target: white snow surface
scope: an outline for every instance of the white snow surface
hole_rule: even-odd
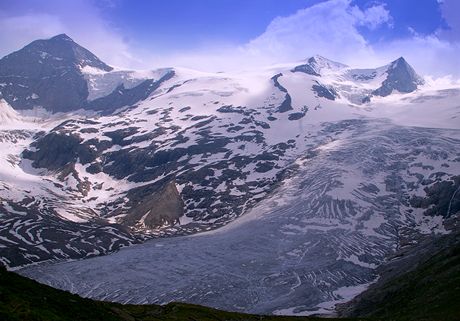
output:
[[[88,66],[84,66],[81,70],[88,84],[89,95],[88,100],[92,100],[106,96],[114,91],[118,86],[122,85],[126,89],[130,89],[135,87],[147,79],[159,80],[169,69],[149,70],[138,70],[134,71],[128,70],[114,70],[109,72],[96,68]]]

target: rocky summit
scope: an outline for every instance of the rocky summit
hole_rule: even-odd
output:
[[[426,83],[402,57],[378,68],[354,68],[317,55],[300,62],[250,71],[213,73],[173,67],[139,71],[112,68],[64,34],[45,40],[37,40],[0,60],[0,262],[39,281],[92,298],[129,303],[163,303],[183,301],[236,311],[281,314],[330,314],[336,304],[348,301],[378,279],[381,267],[390,257],[428,238],[457,232],[460,207],[460,127],[458,123],[460,87]]]
[[[148,96],[164,78],[154,79],[144,78],[133,86],[120,82],[116,86],[97,99],[91,99],[91,82],[84,78],[86,73],[101,73],[113,71],[112,67],[107,65],[89,51],[76,43],[64,33],[50,39],[34,41],[20,50],[3,57],[0,61],[0,69],[1,97],[16,110],[29,109],[38,106],[54,113],[59,112],[67,112],[80,109],[103,110],[114,110],[120,107],[131,105]],[[119,78],[130,76],[123,73]]]

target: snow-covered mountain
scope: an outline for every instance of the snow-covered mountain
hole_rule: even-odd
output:
[[[460,207],[460,131],[460,87],[438,88],[423,81],[402,57],[376,69],[355,69],[316,55],[303,62],[245,72],[208,73],[178,68],[138,71],[115,70],[64,35],[45,40],[39,40],[0,60],[0,151],[0,259],[5,265],[16,267],[47,260],[76,259],[105,254],[152,237],[187,235],[215,229],[233,222],[205,239],[181,237],[171,241],[158,241],[90,261],[99,269],[122,269],[115,260],[133,263],[123,266],[154,266],[159,273],[136,279],[141,274],[123,273],[129,280],[115,296],[108,295],[117,285],[111,279],[98,288],[87,288],[95,276],[85,272],[85,283],[80,283],[82,265],[78,262],[24,271],[30,276],[90,296],[129,302],[166,302],[170,300],[185,300],[230,309],[259,312],[306,311],[327,302],[337,302],[348,289],[360,289],[376,277],[375,269],[391,252],[425,234],[446,233],[454,227]],[[188,283],[176,295],[172,292],[183,269],[172,272],[162,247],[202,281],[207,271],[217,278],[213,289]],[[222,284],[232,275],[250,275],[240,284],[249,294],[214,302],[206,293],[231,290],[229,284]],[[162,280],[163,284],[135,294],[131,285]],[[60,273],[70,267],[77,272],[65,281],[54,279],[56,268]],[[226,272],[219,267],[223,261],[236,264]],[[202,269],[195,255],[206,260],[209,270]],[[248,273],[252,256],[258,262],[257,269]],[[151,251],[152,255],[139,255],[138,250]],[[270,287],[278,290],[268,294]]]
[[[353,69],[346,65],[332,61],[320,56],[315,56],[308,59],[305,64],[299,65],[292,69],[292,72],[301,72],[318,77],[317,83],[311,87],[316,92],[318,96],[333,100],[343,95],[346,99],[355,104],[369,103],[373,96],[379,96],[383,97],[388,96],[393,93],[408,93],[413,92],[420,86],[424,84],[424,81],[406,61],[401,57],[387,65],[381,67],[368,69]]]
[[[145,98],[158,87],[161,82],[171,77],[173,72],[166,70],[143,74],[126,71],[116,71],[87,50],[76,43],[64,33],[50,39],[34,41],[20,50],[3,57],[0,61],[0,78],[1,94],[4,100],[16,109],[30,109],[38,106],[52,112],[66,112],[81,109],[112,111],[124,106],[129,106]]]

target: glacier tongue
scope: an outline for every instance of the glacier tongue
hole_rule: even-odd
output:
[[[443,168],[446,179],[460,172],[457,152],[460,148],[460,140],[451,138],[458,135],[458,130],[443,130],[396,126],[387,121],[377,120],[345,120],[325,124],[315,138],[316,144],[292,165],[293,174],[277,189],[244,216],[221,229],[192,236],[158,239],[124,249],[114,254],[85,260],[32,267],[21,270],[22,274],[56,287],[72,291],[86,297],[129,303],[162,303],[180,301],[207,305],[228,310],[263,313],[307,314],[330,311],[335,303],[350,299],[376,278],[375,268],[400,245],[415,242],[422,233],[447,233],[436,217],[423,217],[425,229],[420,229],[423,209],[409,208],[409,199],[415,195],[422,195],[427,182],[424,177],[436,177],[438,168]]]

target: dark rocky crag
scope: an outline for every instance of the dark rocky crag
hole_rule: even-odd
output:
[[[80,68],[88,66],[111,72],[113,68],[105,64],[90,52],[76,43],[64,33],[47,40],[36,40],[23,48],[6,56],[0,60],[0,82],[5,84],[1,90],[3,98],[15,109],[29,109],[35,106],[42,106],[46,109],[53,112],[63,112],[81,108],[84,104],[88,95],[87,81],[83,78]]]
[[[104,72],[109,72],[114,69],[103,62],[88,50],[79,45],[66,35],[62,34],[45,40],[36,40],[23,48],[0,59],[0,98],[5,99],[14,109],[31,109],[35,107],[41,107],[51,112],[66,112],[81,109],[101,111],[109,113],[123,106],[130,106],[145,98],[158,88],[162,82],[168,80],[175,74],[172,70],[159,80],[147,79],[133,88],[127,89],[121,85],[116,88],[108,95],[92,101],[88,100],[89,93],[87,81],[82,72],[82,68],[87,67],[95,68]]]
[[[123,218],[123,224],[129,226],[133,226],[137,224],[142,224],[148,228],[155,228],[159,226],[173,225],[179,222],[179,218],[184,215],[184,204],[173,180],[158,188],[156,184],[154,187],[158,189],[153,192],[145,188],[137,189],[130,191],[129,196],[133,204],[130,213]]]
[[[384,97],[390,95],[394,89],[402,93],[409,93],[415,91],[418,87],[420,85],[424,84],[424,81],[406,61],[402,56],[396,60],[392,62],[389,66],[387,70],[387,78],[383,81],[382,86],[372,92],[373,95],[380,96]]]

